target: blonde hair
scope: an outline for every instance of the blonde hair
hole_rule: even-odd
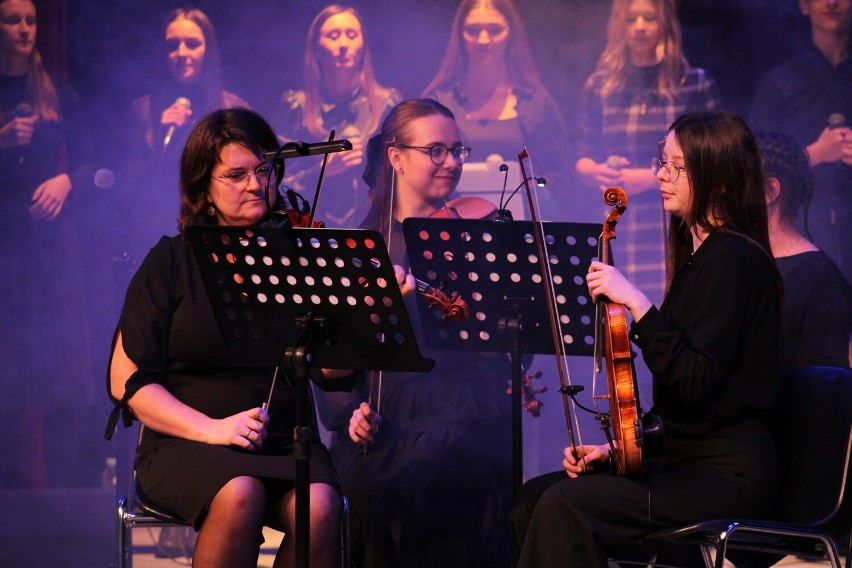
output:
[[[690,66],[682,50],[680,26],[676,14],[675,0],[651,0],[656,9],[662,37],[657,49],[658,60],[661,64],[657,78],[655,89],[660,96],[672,101]],[[623,88],[626,82],[625,72],[629,59],[629,48],[627,44],[625,29],[628,13],[633,0],[614,0],[607,28],[607,44],[598,61],[597,71],[607,71],[607,77],[602,88],[602,95],[606,96]]]

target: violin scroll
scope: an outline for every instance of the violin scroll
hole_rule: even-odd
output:
[[[603,199],[605,203],[613,208],[608,215],[603,225],[602,234],[602,240],[606,241],[615,238],[615,227],[621,217],[626,210],[628,201],[626,192],[621,187],[610,187],[603,193]],[[608,258],[601,258],[602,262],[609,264]],[[608,250],[604,249],[603,253],[608,256]]]
[[[531,413],[535,417],[539,417],[541,409],[545,403],[538,400],[535,395],[542,393],[547,392],[548,387],[544,385],[536,387],[533,386],[532,381],[540,379],[543,373],[539,369],[531,374],[524,371],[521,383],[522,401],[521,405],[524,410]],[[507,389],[507,395],[512,393],[511,384]]]
[[[431,310],[438,307],[443,314],[443,321],[450,319],[461,321],[466,321],[469,317],[469,308],[458,292],[452,292],[448,294],[443,291],[444,284],[437,288],[432,286],[427,283],[415,278],[415,283],[416,291],[425,297],[427,301],[427,310]]]

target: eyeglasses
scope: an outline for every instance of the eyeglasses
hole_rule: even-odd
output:
[[[665,169],[670,183],[676,183],[679,178],[681,173],[687,171],[685,167],[680,166],[670,161],[661,161],[659,158],[655,157],[651,159],[651,170],[654,176],[656,177],[661,169]]]
[[[441,166],[451,153],[456,161],[463,164],[468,160],[472,149],[459,144],[449,148],[442,144],[436,144],[431,146],[420,146],[398,145],[395,147],[406,149],[414,149],[422,152],[428,154],[433,164]]]
[[[251,175],[254,174],[261,186],[265,185],[273,170],[272,165],[268,162],[263,162],[258,167],[253,170],[236,169],[219,176],[215,178],[223,181],[236,188],[244,190],[249,186]]]

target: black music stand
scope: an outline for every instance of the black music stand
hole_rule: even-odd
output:
[[[405,371],[429,371],[435,362],[421,356],[383,239],[378,232],[365,230],[195,226],[189,228],[189,235],[232,365],[272,367],[282,365],[292,370],[296,381],[296,426],[294,430],[294,451],[296,463],[296,560],[299,567],[308,567],[309,523],[309,461],[312,432],[309,417],[308,379],[311,367],[346,369],[375,369]]]
[[[513,221],[408,218],[402,222],[409,259],[413,272],[437,288],[444,281],[447,289],[459,293],[470,306],[470,318],[451,327],[443,325],[439,316],[422,318],[427,346],[436,349],[510,353],[512,362],[512,384],[513,474],[516,491],[522,485],[521,356],[525,353],[555,354],[537,250],[531,221]],[[596,257],[600,230],[600,224],[546,222],[542,224],[548,246],[565,351],[569,355],[593,355],[595,311],[584,279],[591,260]]]

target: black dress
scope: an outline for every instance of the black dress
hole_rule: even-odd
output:
[[[384,417],[375,441],[365,450],[348,437],[349,420],[355,408],[370,398],[370,381],[356,383],[353,393],[319,393],[318,404],[324,425],[335,434],[330,450],[350,506],[350,544],[354,565],[361,567],[491,567],[508,565],[510,557],[510,535],[508,519],[512,489],[511,396],[506,391],[512,371],[506,354],[426,349],[419,318],[423,316],[414,293],[405,300],[422,354],[437,361],[431,373],[387,372],[372,385],[372,405]],[[401,225],[396,222],[390,244],[390,258],[397,264],[406,264]]]
[[[140,370],[127,383],[130,392],[145,384],[160,383],[182,402],[213,418],[223,418],[261,405],[266,400],[273,369],[236,367],[230,364],[190,243],[179,237],[162,238],[146,258],[130,284],[119,324],[125,351]],[[262,452],[253,455],[235,447],[212,445],[164,435],[147,428],[137,451],[136,464],[140,485],[148,498],[192,523],[199,528],[215,495],[232,478],[245,475],[263,478],[271,483],[284,482],[279,487],[282,492],[292,487],[295,474],[293,455],[293,428],[295,424],[295,385],[279,376],[269,410],[268,436]],[[328,452],[316,434],[311,447],[310,480],[339,487]]]
[[[852,330],[852,289],[830,257],[822,251],[811,251],[776,259],[785,286],[784,311],[780,335],[781,361],[781,371],[814,365],[849,367],[849,343]]]

